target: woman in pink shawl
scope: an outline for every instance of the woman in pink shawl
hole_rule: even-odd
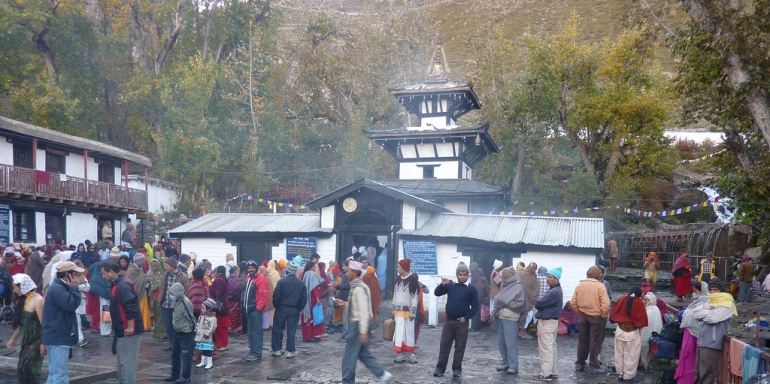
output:
[[[578,332],[578,328],[579,318],[578,313],[573,310],[569,301],[568,301],[563,308],[561,316],[559,320],[567,327],[567,335]]]
[[[692,273],[690,269],[690,262],[687,254],[682,254],[674,263],[672,270],[672,277],[676,292],[677,302],[682,302],[684,296],[693,292],[691,280],[692,276]]]
[[[321,298],[321,302],[324,314],[327,314],[327,306],[328,302],[327,299],[330,288],[330,280],[327,275],[326,270],[326,266],[324,262],[319,262],[318,265],[320,278],[324,281],[320,284]],[[324,331],[321,336],[323,338],[329,337],[324,328]],[[325,319],[324,324],[325,325],[330,323],[329,319]]]

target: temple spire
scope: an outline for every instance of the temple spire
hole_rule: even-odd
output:
[[[444,50],[442,46],[442,39],[438,36],[435,40],[435,46],[433,54],[426,72],[426,83],[443,83],[448,81],[448,74],[450,71]]]

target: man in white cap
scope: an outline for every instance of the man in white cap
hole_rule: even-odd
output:
[[[501,286],[502,286],[503,280],[501,272],[503,268],[503,261],[495,259],[489,281],[490,291],[490,313],[494,312],[494,299]]]
[[[448,364],[449,354],[453,343],[455,348],[452,366],[453,377],[460,377],[462,372],[462,365],[468,334],[468,322],[479,310],[478,294],[475,287],[467,283],[470,271],[468,266],[464,262],[460,262],[456,270],[457,284],[446,278],[442,278],[442,282],[434,289],[434,295],[439,297],[447,294],[446,309],[446,320],[443,327],[440,343],[440,351],[438,361],[433,376],[442,377]]]
[[[337,299],[335,304],[348,307],[348,318],[349,328],[342,363],[342,383],[355,384],[356,363],[358,359],[383,383],[387,382],[393,377],[378,362],[374,357],[368,347],[369,339],[369,324],[372,317],[370,289],[361,279],[363,268],[361,263],[351,260],[348,264],[346,273],[351,287],[349,299],[347,302]]]
[[[76,310],[80,304],[81,298],[78,287],[80,283],[79,275],[85,271],[70,261],[61,261],[56,266],[56,278],[50,284],[46,293],[43,309],[42,334],[42,344],[45,345],[48,356],[48,374],[47,384],[64,384],[69,383],[68,362],[70,350],[78,342],[77,319]]]

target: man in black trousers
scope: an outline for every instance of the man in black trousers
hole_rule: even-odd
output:
[[[477,291],[474,286],[466,284],[469,276],[469,268],[464,262],[460,262],[456,270],[457,283],[452,282],[448,279],[442,277],[442,283],[434,289],[435,296],[447,295],[446,314],[446,321],[443,326],[440,344],[440,352],[434,376],[439,377],[443,376],[448,362],[449,353],[454,342],[455,349],[452,367],[453,377],[460,377],[462,370],[462,365],[468,334],[468,321],[475,316],[479,309],[479,300]]]
[[[283,333],[284,327],[287,327],[287,334],[286,357],[291,358],[297,356],[295,345],[295,337],[300,315],[300,311],[304,308],[307,301],[307,291],[304,287],[304,283],[296,275],[297,267],[292,260],[287,265],[285,276],[277,283],[272,296],[273,304],[276,309],[274,317],[274,323],[272,331],[272,340],[271,344],[273,357],[281,357]]]

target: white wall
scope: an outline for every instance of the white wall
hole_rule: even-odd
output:
[[[39,170],[44,171],[46,168],[46,154],[45,150],[39,149],[38,148],[36,155],[36,170]]]
[[[321,256],[320,261],[325,263],[328,266],[330,262],[336,260],[337,246],[336,235],[333,235],[328,238],[317,238],[317,243],[316,252]],[[272,248],[272,256],[273,260],[286,259],[286,242],[283,238],[278,245]]]
[[[122,166],[119,166],[114,168],[115,172],[115,184],[120,185],[125,185],[122,176]]]
[[[527,265],[531,262],[535,262],[540,266],[544,266],[550,270],[558,266],[562,267],[562,277],[560,281],[563,293],[565,303],[570,300],[575,288],[580,281],[586,278],[586,272],[590,267],[595,265],[595,254],[559,253],[557,249],[552,252],[532,252],[522,253],[520,259],[514,259],[514,263],[521,261]]]
[[[92,214],[76,213],[74,212],[66,216],[66,230],[67,236],[66,243],[67,245],[72,244],[77,245],[88,239],[95,243],[97,238],[97,221]]]
[[[431,292],[429,296],[434,297],[432,293],[436,284],[431,284],[431,280],[439,282],[441,277],[449,278],[457,282],[456,273],[456,268],[461,261],[470,266],[470,257],[461,255],[463,254],[457,251],[457,245],[454,243],[443,243],[437,242],[436,246],[437,260],[437,275],[419,275],[419,280],[429,288]],[[438,311],[444,311],[446,303],[446,295],[437,298]],[[399,253],[398,260],[403,259],[403,240],[399,239]]]
[[[173,209],[178,200],[178,194],[177,190],[156,183],[150,182],[147,188],[148,196],[148,212],[153,213],[158,213],[170,211]],[[141,180],[129,178],[129,188],[141,190],[145,190],[145,183]]]
[[[0,164],[13,165],[13,144],[7,142],[5,137],[0,136]]]
[[[322,207],[320,215],[320,222],[322,228],[333,228],[335,220],[335,206],[333,205]]]
[[[237,247],[226,242],[224,238],[184,238],[181,243],[182,253],[186,253],[195,252],[197,256],[196,263],[200,263],[204,258],[211,262],[213,268],[226,264],[226,255],[230,253],[237,256]]]
[[[434,169],[434,177],[440,179],[458,179],[458,161],[431,161],[427,158],[425,162],[413,162],[407,163],[403,162],[399,164],[399,179],[423,179],[423,168],[418,165],[437,165]]]
[[[432,215],[431,212],[423,209],[418,208],[416,211],[416,226],[415,230],[420,228],[430,219]]]
[[[453,148],[454,143],[436,143],[435,146],[439,157],[453,157],[455,156],[455,152]]]
[[[82,154],[77,154],[70,152],[68,156],[65,157],[66,166],[66,174],[75,177],[84,178],[85,168],[84,162]]]
[[[415,227],[416,207],[406,202],[402,202],[402,221],[401,225],[403,229],[410,230],[416,229]]]
[[[467,214],[469,210],[468,209],[468,200],[463,200],[453,201],[449,200],[444,202],[444,208],[448,209],[454,213]]]
[[[35,212],[35,221],[36,239],[35,244],[40,245],[47,244],[46,234],[45,217],[45,212]]]
[[[93,158],[89,157],[88,162],[88,175],[87,180],[98,180],[98,165]]]

